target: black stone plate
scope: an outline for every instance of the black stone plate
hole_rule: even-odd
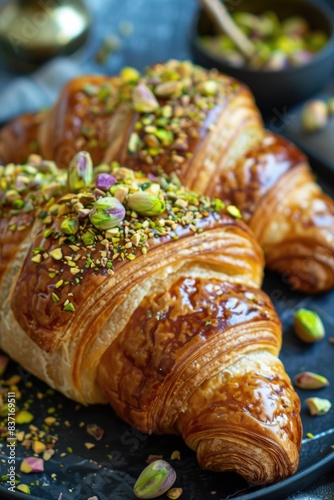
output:
[[[9,492],[7,483],[0,484],[0,499],[6,499],[85,500],[95,495],[101,500],[134,500],[133,485],[143,468],[149,455],[161,455],[172,464],[177,473],[176,487],[183,488],[182,500],[224,500],[231,499],[244,500],[263,499],[280,500],[312,484],[334,466],[334,369],[334,346],[328,339],[334,335],[334,291],[312,297],[291,291],[279,276],[266,271],[264,289],[274,302],[283,324],[284,333],[281,357],[291,378],[301,371],[308,370],[322,374],[330,380],[331,385],[319,391],[298,391],[302,402],[303,440],[299,469],[295,475],[277,484],[264,487],[252,487],[234,473],[215,473],[201,470],[197,464],[195,454],[183,444],[182,440],[174,436],[147,436],[121,421],[109,407],[100,406],[82,407],[57,393],[50,394],[46,385],[33,377],[13,362],[5,375],[20,373],[22,380],[19,387],[23,397],[17,401],[21,408],[25,401],[32,401],[30,408],[35,417],[32,423],[41,429],[49,408],[54,407],[59,425],[51,428],[51,433],[59,438],[55,455],[45,463],[44,473],[19,476],[20,463],[25,456],[33,454],[19,444],[16,450],[16,469],[18,481],[30,485],[31,497],[19,492]],[[326,330],[326,338],[317,344],[305,345],[294,334],[292,324],[294,310],[302,307],[310,308],[318,312],[323,320]],[[327,398],[333,402],[333,409],[324,416],[310,417],[304,400],[311,395]],[[314,157],[311,162],[320,182],[328,193],[334,196],[333,184],[327,181],[333,178],[334,171]],[[99,442],[87,434],[85,425],[93,422],[104,429],[104,437]],[[5,475],[8,469],[6,440],[0,443],[0,476]],[[173,450],[179,450],[181,460],[170,460]],[[86,442],[94,443],[95,447],[89,450],[84,446]],[[38,393],[43,394],[43,399],[38,399]],[[308,432],[312,434],[313,438],[307,437]],[[168,497],[164,495],[160,499],[164,500]]]

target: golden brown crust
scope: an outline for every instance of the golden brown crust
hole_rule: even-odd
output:
[[[45,116],[38,127],[27,115],[4,128],[0,136],[0,151],[6,160],[16,161],[24,159],[33,135],[43,156],[56,161],[64,169],[75,153],[83,148],[91,154],[95,163],[117,161],[130,168],[143,171],[147,174],[161,172],[176,173],[183,183],[192,189],[212,197],[217,196],[241,208],[245,220],[255,231],[265,251],[268,267],[290,276],[292,286],[306,292],[316,292],[333,288],[334,266],[333,231],[327,223],[326,231],[319,220],[317,205],[322,204],[322,218],[332,219],[332,201],[318,190],[317,203],[313,189],[313,201],[304,208],[302,201],[290,207],[282,193],[286,191],[293,170],[302,164],[304,168],[295,170],[304,179],[304,169],[310,170],[305,157],[297,148],[283,138],[264,130],[262,120],[249,91],[244,85],[214,70],[208,71],[186,62],[170,61],[165,64],[158,64],[150,68],[141,76],[126,70],[115,78],[95,75],[80,77],[68,83],[63,89],[57,102]],[[311,238],[308,228],[303,233],[298,226],[298,242],[283,230],[281,241],[275,240],[275,244],[263,240],[261,235],[266,219],[269,230],[284,213],[288,214],[281,223],[288,223],[292,235],[295,223],[290,214],[292,210],[296,213],[305,210],[305,216],[314,228]],[[297,194],[286,199],[299,198]],[[270,204],[271,212],[266,209]]]
[[[130,319],[123,331],[105,352],[100,362],[97,375],[98,383],[119,415],[143,432],[181,433],[188,445],[195,450],[202,467],[221,471],[236,470],[247,479],[256,483],[277,481],[296,471],[301,437],[301,425],[298,417],[300,404],[282,365],[277,358],[281,343],[280,323],[267,297],[258,290],[236,284],[223,283],[219,280],[202,278],[181,278],[170,287],[143,300]]]
[[[13,163],[19,164],[25,161],[31,153],[39,153],[38,133],[41,125],[44,121],[45,117],[45,112],[39,113],[27,113],[13,120],[1,129],[0,134],[0,163],[4,164]]]
[[[194,193],[164,177],[148,177],[119,166],[98,168],[95,184],[90,182],[88,154],[82,153],[71,165],[69,174],[42,160],[34,166],[8,166],[2,169],[1,186],[6,185],[0,203],[4,232],[0,248],[9,257],[6,245],[18,245],[6,268],[1,285],[1,347],[26,368],[66,395],[83,403],[111,403],[120,416],[144,432],[179,433],[196,452],[202,467],[223,471],[233,469],[249,480],[260,484],[280,480],[296,470],[301,439],[298,398],[277,357],[281,346],[281,324],[268,297],[260,289],[264,262],[263,255],[250,230],[238,217],[236,208]],[[19,244],[18,227],[9,227],[13,215],[23,221],[26,213],[31,214],[30,234]],[[236,383],[241,390],[232,398]],[[261,393],[261,405],[253,405]],[[268,400],[273,411],[266,410]],[[85,178],[86,186],[78,187]]]

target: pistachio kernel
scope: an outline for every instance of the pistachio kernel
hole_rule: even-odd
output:
[[[92,210],[89,216],[91,222],[97,229],[101,230],[105,230],[110,229],[117,226],[121,223],[125,216],[125,208],[116,197],[109,196],[99,198],[95,203]]]
[[[140,112],[144,113],[148,113],[153,111],[159,107],[159,104],[155,96],[147,86],[143,84],[138,84],[133,90],[132,97],[132,101],[134,110]]]
[[[329,385],[329,381],[326,377],[310,372],[306,371],[296,375],[294,380],[296,386],[302,389],[319,389]]]
[[[81,151],[75,155],[69,166],[68,177],[68,187],[71,192],[75,192],[79,191],[83,188],[91,184],[93,180],[93,166],[92,159],[89,153],[84,151]]]
[[[182,88],[183,86],[181,82],[172,80],[173,81],[168,81],[158,84],[155,89],[155,93],[157,96],[164,97],[178,96],[181,94]]]
[[[304,105],[302,111],[301,117],[301,121],[302,127],[305,132],[310,133],[315,132],[323,128],[327,125],[328,119],[328,108],[325,102],[318,100],[311,100]]]
[[[128,196],[127,200],[127,204],[129,208],[137,212],[142,215],[151,216],[157,216],[163,213],[166,208],[165,201],[158,196],[151,193],[147,191],[139,191]]]
[[[296,335],[302,340],[306,342],[311,343],[319,341],[323,339],[325,335],[325,331],[324,326],[319,316],[316,312],[302,308],[295,312],[294,317],[294,326]]]
[[[173,485],[176,479],[176,473],[172,466],[167,462],[163,460],[156,460],[147,466],[141,473],[134,486],[134,493],[137,498],[144,499],[150,499],[158,497],[168,491]]]
[[[322,415],[326,414],[331,408],[331,402],[327,399],[315,397],[313,397],[305,400],[306,405],[307,405],[311,415],[313,416]]]

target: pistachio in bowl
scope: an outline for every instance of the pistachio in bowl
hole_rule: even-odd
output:
[[[194,62],[207,68],[214,68],[245,83],[254,94],[257,105],[266,118],[281,116],[287,113],[289,107],[311,98],[331,80],[334,69],[334,10],[321,0],[244,0],[224,3],[236,23],[256,48],[254,56],[246,62],[231,40],[225,35],[220,35],[210,17],[203,9],[199,9],[195,16],[190,33],[190,46]]]
[[[226,34],[221,34],[200,37],[200,41],[205,49],[222,58],[232,65],[239,66],[248,66],[253,69],[274,70],[296,66],[307,63],[314,57],[315,53],[322,49],[328,41],[328,34],[324,31],[312,28],[309,22],[302,16],[298,15],[290,16],[281,20],[274,10],[268,10],[259,15],[244,11],[236,11],[231,14],[234,21],[252,43],[256,51],[256,55],[248,62],[233,41]]]

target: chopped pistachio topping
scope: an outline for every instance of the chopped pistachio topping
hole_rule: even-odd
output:
[[[206,225],[205,219],[209,217],[218,221],[220,211],[229,212],[231,207],[226,207],[219,199],[213,200],[188,190],[181,185],[176,175],[169,177],[151,175],[147,177],[142,173],[127,169],[115,162],[111,165],[99,165],[90,174],[91,157],[86,153],[77,155],[68,173],[59,172],[51,165],[35,158],[34,165],[0,167],[0,180],[4,188],[4,193],[0,199],[0,209],[22,210],[23,204],[16,204],[19,199],[27,200],[21,195],[30,196],[27,190],[35,186],[34,199],[30,199],[32,206],[37,208],[37,214],[41,229],[38,233],[38,242],[31,250],[31,265],[44,266],[49,280],[47,287],[51,303],[65,313],[75,313],[79,304],[76,293],[87,273],[95,273],[106,277],[113,276],[120,261],[133,261],[144,256],[154,244],[162,240],[176,241],[184,234],[199,238]],[[160,144],[166,145],[175,140],[174,131],[152,126],[148,132]],[[51,198],[45,198],[45,193],[51,194],[49,190],[40,190],[41,181],[51,183],[55,186]],[[164,114],[169,115],[169,108],[166,104]],[[73,177],[73,172],[80,173],[79,179]],[[36,217],[36,208],[32,213]]]
[[[0,166],[0,217],[17,217],[21,218],[23,214],[28,214],[27,221],[24,225],[13,222],[9,227],[10,232],[21,231],[31,226],[34,221],[36,216],[42,220],[46,217],[46,213],[42,208],[51,203],[55,196],[61,195],[65,189],[67,176],[65,172],[60,172],[54,163],[44,160],[37,155],[31,155],[28,159],[26,164],[22,165],[16,165],[12,163],[5,166]]]

